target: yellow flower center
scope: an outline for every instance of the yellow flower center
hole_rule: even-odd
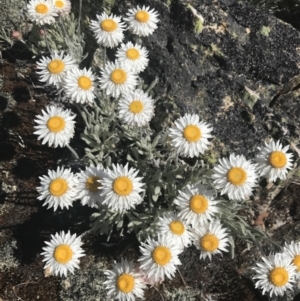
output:
[[[121,196],[126,196],[130,194],[133,190],[133,186],[132,182],[129,178],[125,176],[121,176],[114,180],[113,185],[113,189],[115,193]]]
[[[94,176],[89,177],[86,181],[86,188],[90,191],[95,193],[99,191],[101,186],[101,184],[97,181],[100,180],[100,177]]]
[[[185,228],[182,222],[180,221],[172,221],[169,225],[170,230],[175,234],[178,235],[182,235],[184,233],[185,229]]]
[[[117,280],[117,286],[120,291],[124,293],[130,293],[134,288],[135,280],[133,276],[129,274],[125,274],[125,273],[119,276]]]
[[[73,255],[73,254],[72,250],[69,245],[63,244],[56,247],[54,253],[54,257],[57,262],[61,264],[65,264],[70,261]]]
[[[194,125],[189,125],[184,128],[183,135],[186,140],[190,142],[194,142],[198,141],[201,137],[201,133],[200,128]]]
[[[283,152],[279,151],[274,151],[270,154],[269,159],[269,161],[270,165],[274,168],[281,168],[285,166],[287,162],[287,160],[286,156]]]
[[[271,270],[269,276],[271,283],[276,286],[283,286],[287,283],[289,279],[289,275],[286,269],[281,267],[276,267]]]
[[[115,69],[111,74],[110,78],[111,78],[112,81],[116,84],[122,84],[126,81],[127,77],[127,76],[126,72],[122,69]]]
[[[145,23],[149,20],[149,13],[145,11],[141,11],[143,10],[139,11],[135,14],[135,18],[138,22]]]
[[[59,197],[60,196],[64,195],[68,189],[68,185],[65,179],[59,178],[52,180],[49,186],[49,191],[51,195]]]
[[[128,49],[126,52],[126,55],[129,59],[134,60],[138,59],[140,56],[140,54],[138,50],[134,48],[130,48],[132,49]]]
[[[63,8],[64,6],[64,2],[62,1],[57,0],[59,1],[55,1],[55,6],[58,8]]]
[[[46,14],[48,11],[48,6],[44,4],[38,4],[35,8],[36,12],[42,14]]]
[[[58,74],[62,72],[65,68],[65,65],[63,61],[59,60],[52,60],[52,61],[48,63],[47,67],[50,73],[54,74]]]
[[[296,255],[293,260],[292,263],[297,267],[297,271],[300,272],[300,255]]]
[[[90,78],[86,76],[80,76],[78,79],[78,85],[81,89],[86,90],[90,89],[92,86],[92,82]]]
[[[211,234],[205,234],[200,240],[200,245],[201,249],[205,250],[207,252],[213,252],[218,248],[219,244],[219,240],[215,235]]]
[[[247,174],[244,169],[243,169],[239,167],[234,167],[230,169],[227,174],[227,178],[230,183],[234,185],[240,185],[244,184],[247,179]]]
[[[140,113],[143,109],[143,104],[142,102],[138,100],[135,100],[131,102],[129,106],[129,109],[131,113],[136,114]]]
[[[103,30],[108,32],[112,32],[112,31],[116,30],[116,29],[118,26],[116,22],[112,19],[107,19],[103,21],[102,21],[100,25],[102,29]]]
[[[208,202],[204,195],[195,195],[190,199],[189,206],[192,211],[198,214],[206,212],[206,211],[208,207]]]
[[[170,250],[166,247],[160,246],[157,247],[156,246],[152,253],[152,257],[156,264],[163,266],[170,262],[171,258],[171,254]]]
[[[47,126],[50,131],[56,133],[62,131],[65,127],[65,121],[62,117],[58,116],[52,116],[54,117],[50,117],[47,122]]]

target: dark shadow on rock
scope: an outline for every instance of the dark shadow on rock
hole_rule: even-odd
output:
[[[17,241],[17,247],[14,256],[23,264],[29,264],[35,259],[37,255],[43,252],[42,248],[46,246],[45,241],[51,241],[51,235],[55,235],[58,232],[63,231],[67,232],[70,230],[71,234],[75,234],[80,235],[89,229],[89,217],[93,210],[86,206],[82,206],[79,201],[76,201],[73,206],[69,210],[65,209],[64,210],[58,209],[55,213],[52,208],[46,210],[46,206],[39,209],[37,213],[35,213],[25,222],[15,227],[13,235]]]
[[[15,146],[11,143],[7,143],[3,142],[5,143],[1,143],[0,152],[0,161],[6,161],[10,160],[14,157],[16,153]]]
[[[300,293],[298,294],[294,297],[293,301],[300,301]]]
[[[10,129],[19,125],[20,123],[20,119],[18,115],[14,112],[12,111],[8,111],[10,112],[5,112],[3,115],[3,119],[2,121],[6,128]]]
[[[22,179],[26,179],[31,177],[34,176],[37,171],[37,162],[31,158],[23,157],[17,161],[17,165],[13,168],[13,173],[17,176]]]
[[[0,204],[4,204],[4,203],[6,199],[7,193],[3,191],[2,190],[1,188],[0,193]]]
[[[25,44],[19,41],[18,41],[14,43],[14,45],[9,49],[3,50],[2,53],[2,58],[12,63],[15,63],[17,59],[18,60],[29,60],[32,58],[32,54],[25,45]]]
[[[0,96],[0,109],[1,111],[6,109],[8,103],[8,99],[6,97],[2,96]]]
[[[244,277],[241,277],[241,279],[245,286],[247,286],[249,290],[251,290],[254,294],[257,299],[255,300],[264,301],[268,301],[269,299],[266,295],[262,295],[260,290],[256,289],[253,282],[249,279]]]
[[[30,94],[30,93],[27,86],[23,84],[19,84],[14,87],[12,94],[14,99],[18,102],[26,102],[30,100],[31,99]]]

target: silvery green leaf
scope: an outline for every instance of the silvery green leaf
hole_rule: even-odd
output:
[[[156,147],[160,140],[161,139],[161,135],[159,133],[154,139],[151,145],[152,149],[154,149]]]
[[[134,161],[134,160],[128,153],[126,157],[127,161]]]
[[[111,162],[112,164],[111,159],[111,158],[112,157],[108,156],[106,158],[106,165],[107,167],[111,166]]]
[[[152,199],[155,203],[157,201],[159,196],[157,195],[152,195]]]
[[[232,260],[234,258],[235,252],[235,244],[233,239],[230,235],[228,239],[229,239],[229,242],[230,248],[229,252],[231,256]]]
[[[122,228],[123,224],[123,219],[121,220],[117,223],[116,228],[119,230]]]
[[[161,187],[160,186],[156,186],[154,189],[154,194],[158,195],[160,193],[161,189]]]

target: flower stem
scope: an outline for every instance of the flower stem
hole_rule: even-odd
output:
[[[73,155],[74,155],[75,159],[79,159],[79,157],[76,151],[68,144],[66,144],[66,147],[70,150]]]

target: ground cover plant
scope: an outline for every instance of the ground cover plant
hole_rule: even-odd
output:
[[[143,291],[146,285],[156,285],[180,272],[180,262],[178,255],[192,244],[198,249],[199,260],[211,260],[223,252],[230,252],[234,258],[234,239],[242,239],[249,246],[262,240],[272,241],[264,232],[248,225],[238,211],[248,209],[248,201],[260,179],[264,177],[271,182],[285,179],[292,168],[294,159],[288,145],[272,139],[262,142],[253,161],[240,154],[229,154],[212,165],[204,156],[210,149],[215,136],[212,126],[197,114],[186,114],[177,118],[162,117],[159,124],[150,123],[160,113],[156,111],[158,102],[164,102],[152,90],[158,80],[146,85],[139,73],[143,71],[147,72],[148,51],[143,45],[143,37],[154,34],[161,20],[155,9],[145,6],[131,7],[125,16],[117,16],[104,10],[88,25],[99,46],[100,64],[92,66],[84,66],[84,60],[88,54],[84,52],[85,41],[80,21],[71,14],[71,6],[67,0],[52,2],[35,0],[28,3],[27,10],[39,33],[35,40],[25,41],[32,52],[43,55],[37,61],[37,73],[39,80],[55,92],[56,102],[48,105],[35,119],[34,133],[45,147],[67,147],[77,164],[71,168],[60,166],[40,177],[40,184],[37,188],[39,200],[50,210],[69,210],[75,200],[79,200],[81,204],[96,209],[91,218],[91,230],[107,235],[108,241],[113,232],[122,235],[134,233],[139,240],[141,256],[136,263],[121,257],[106,273],[107,298],[130,300],[143,297]],[[270,295],[284,295],[287,289],[292,289],[298,276],[300,252],[299,242],[286,243],[283,252],[262,257],[262,263],[258,263],[253,278],[257,286]],[[85,252],[81,239],[86,233],[62,232],[53,234],[41,252],[50,274],[65,276],[69,273],[75,273]],[[74,114],[79,114],[85,127],[80,136],[85,153],[82,157],[76,153],[82,146],[72,144],[76,126]],[[106,48],[117,48],[114,61],[109,60]]]

